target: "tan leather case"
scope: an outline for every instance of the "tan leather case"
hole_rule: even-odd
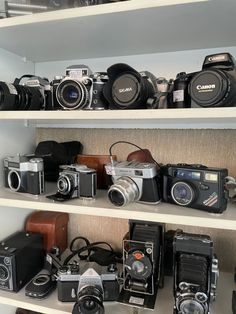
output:
[[[67,248],[68,234],[67,236],[68,231],[68,227],[69,215],[66,213],[46,211],[36,211],[31,214],[27,219],[26,224],[26,232],[37,232],[43,234],[44,238],[44,249],[49,252],[53,246],[58,246],[62,252]]]

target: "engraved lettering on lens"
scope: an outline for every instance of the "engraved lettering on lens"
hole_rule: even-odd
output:
[[[119,89],[119,93],[123,93],[132,91],[132,88],[130,87],[126,88]]]
[[[198,90],[204,90],[215,89],[216,85],[215,87],[215,84],[210,84],[208,85],[197,85],[196,88]]]

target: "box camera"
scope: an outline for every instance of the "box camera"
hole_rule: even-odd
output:
[[[4,160],[5,187],[7,187],[16,192],[23,192],[32,194],[37,195],[44,193],[44,166],[42,158],[33,158],[32,156],[22,155],[7,157]]]
[[[160,202],[160,182],[156,165],[152,163],[146,163],[130,162],[124,161],[126,162],[114,162],[105,166],[107,174],[112,176],[114,184],[109,188],[108,193],[109,200],[116,206],[123,206],[128,204],[132,202],[141,202],[150,204],[156,204]]]
[[[214,213],[221,213],[227,208],[227,203],[228,193],[225,188],[225,179],[228,174],[228,170],[219,168],[210,168],[200,165],[192,165],[182,164],[172,165],[170,164],[162,167],[163,181],[163,200],[166,202],[202,210]]]
[[[62,109],[72,110],[79,109],[107,109],[107,103],[103,95],[103,88],[108,79],[106,73],[93,73],[88,66],[84,65],[73,65],[68,67],[67,68],[65,77],[57,77],[51,82],[52,86],[53,100],[53,107],[55,110]]]
[[[218,260],[213,254],[213,243],[209,236],[183,233],[175,234],[173,245],[174,261],[174,296],[175,300],[174,309],[174,314],[190,313],[209,314],[209,303],[214,300],[216,295],[217,280],[219,275],[218,264]]]
[[[49,82],[45,79],[38,77],[30,75],[23,75],[20,79],[16,78],[13,84],[8,83],[4,82],[0,82],[0,93],[2,96],[0,99],[0,110],[10,111],[11,110],[30,110],[51,109],[51,91]],[[20,82],[24,78],[29,78],[25,83],[21,85]]]
[[[228,53],[220,53],[206,56],[202,67],[202,71],[187,74],[184,72],[178,74],[174,83],[173,96],[173,103],[172,107],[178,108],[189,107],[221,107],[228,106],[226,107],[234,106],[236,102],[236,63],[232,56]]]
[[[108,83],[104,86],[103,93],[109,104],[109,109],[140,109],[147,108],[147,100],[152,97],[153,97],[156,92],[158,92],[156,81],[156,77],[151,73],[147,71],[138,72],[127,64],[120,63],[113,65],[107,69],[107,73],[109,78]]]
[[[73,264],[60,268],[57,274],[57,278],[58,282],[57,286],[58,288],[58,300],[64,302],[73,302],[77,301],[74,308],[82,308],[90,301],[94,301],[94,306],[98,307],[101,306],[103,301],[113,301],[117,300],[119,293],[118,273],[115,265],[101,266],[94,262],[81,262],[78,264]],[[82,310],[78,313],[85,313]]]
[[[82,165],[73,164],[71,165],[64,165],[59,167],[63,170],[59,173],[59,177],[57,181],[57,187],[58,191],[55,195],[47,196],[49,198],[59,201],[65,201],[74,198],[81,198],[79,197],[91,198],[95,197],[96,193],[96,188],[97,176],[95,170],[87,167],[88,166]]]
[[[129,239],[125,239],[123,242],[123,285],[122,290],[119,296],[118,302],[124,303],[133,306],[154,309],[158,287],[163,285],[164,276],[163,269],[164,232],[164,226],[158,223],[134,221],[130,220],[130,226]]]
[[[18,232],[1,241],[0,246],[0,289],[2,289],[17,292],[31,279],[42,269],[44,260],[43,239],[42,235],[37,233],[32,233]]]

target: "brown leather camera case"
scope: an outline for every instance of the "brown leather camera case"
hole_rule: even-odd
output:
[[[110,157],[110,155],[77,155],[75,158],[75,163],[82,164],[86,165],[88,167],[96,170],[97,172],[97,188],[100,189],[107,189],[109,184],[109,179],[106,173],[105,169],[105,165],[111,162]],[[117,159],[118,158],[114,155],[112,155],[113,160],[116,161]]]
[[[69,215],[66,213],[46,211],[36,211],[31,214],[27,219],[26,224],[26,232],[37,232],[43,234],[44,238],[44,249],[49,252],[53,246],[59,247],[62,253],[67,247],[67,243],[68,237],[67,233],[68,227]]]
[[[33,311],[20,308],[19,307],[16,311],[16,314],[43,314],[38,312]]]

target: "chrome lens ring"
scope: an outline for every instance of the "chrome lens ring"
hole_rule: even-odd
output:
[[[179,307],[179,309],[182,314],[193,314],[191,313],[198,314],[205,314],[205,308],[203,304],[198,302],[197,300],[190,298],[191,299],[186,299],[182,301]]]
[[[8,174],[8,179],[7,177],[8,183],[8,185],[11,190],[16,192],[20,189],[21,183],[21,179],[18,172],[15,170],[10,170]]]
[[[182,206],[187,206],[191,204],[194,199],[195,195],[193,188],[188,183],[180,181],[178,181],[172,186],[171,191],[171,196],[175,203]]]
[[[4,281],[4,282],[8,280],[10,276],[8,268],[4,265],[2,264],[0,264],[0,281]]]
[[[57,182],[57,186],[58,192],[59,192],[63,195],[67,195],[71,191],[72,187],[72,178],[69,177],[71,176],[65,175],[61,175],[58,180]]]

